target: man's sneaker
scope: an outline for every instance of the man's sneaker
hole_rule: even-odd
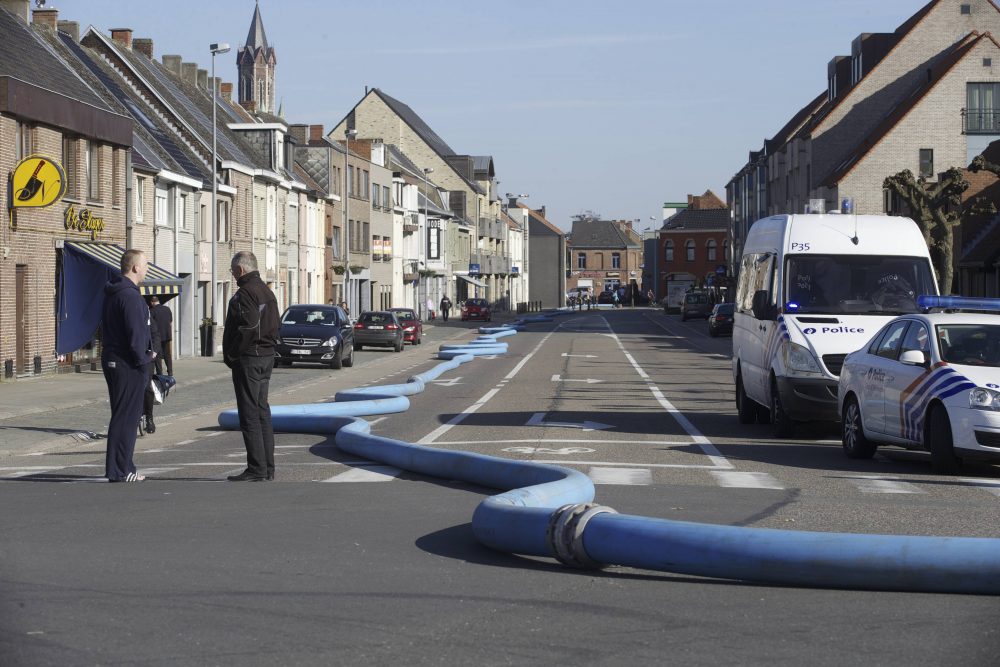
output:
[[[135,472],[131,472],[126,475],[126,477],[118,480],[108,480],[111,482],[141,482],[145,480],[145,476],[139,474]]]

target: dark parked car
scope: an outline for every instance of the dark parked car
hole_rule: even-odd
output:
[[[600,293],[597,298],[597,304],[610,304],[614,303],[614,292],[609,290]]]
[[[354,327],[354,349],[361,351],[364,345],[393,347],[396,352],[401,352],[404,345],[404,329],[397,317],[392,311],[370,311],[361,313]]]
[[[347,315],[338,305],[293,305],[285,311],[280,322],[279,338],[275,349],[276,365],[283,366],[290,366],[295,362],[308,362],[324,364],[336,369],[353,366],[354,333]]]
[[[403,327],[404,333],[404,341],[409,342],[414,345],[419,345],[422,341],[422,322],[416,312],[410,308],[393,308],[389,311],[395,313],[400,322]]]
[[[709,294],[705,292],[690,292],[685,294],[683,303],[681,307],[681,320],[685,321],[690,318],[708,318],[712,311],[713,304]]]
[[[489,304],[485,299],[479,298],[472,298],[467,300],[462,304],[461,311],[461,320],[464,321],[471,319],[480,319],[489,322],[492,318],[491,308]]]
[[[734,318],[734,303],[720,303],[715,306],[708,320],[708,329],[709,335],[715,337],[721,334],[732,334]]]

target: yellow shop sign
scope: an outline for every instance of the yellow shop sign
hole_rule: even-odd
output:
[[[105,223],[104,218],[93,216],[89,209],[81,209],[78,213],[72,204],[64,211],[64,224],[66,229],[90,233],[93,240],[96,240],[98,234],[105,229]]]
[[[37,155],[32,155],[20,161],[11,174],[10,206],[14,208],[25,207],[44,207],[54,204],[63,197],[66,187],[65,175],[61,165],[48,157]]]

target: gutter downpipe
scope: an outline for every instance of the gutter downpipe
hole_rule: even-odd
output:
[[[699,576],[808,587],[929,592],[1000,594],[1000,538],[909,536],[794,531],[705,524],[617,514],[613,509],[592,504],[595,489],[590,478],[578,471],[557,466],[417,445],[370,434],[370,424],[359,416],[400,412],[409,408],[408,396],[421,392],[427,382],[475,358],[507,347],[496,339],[516,334],[515,327],[480,328],[486,334],[469,344],[438,353],[446,361],[402,384],[361,388],[339,392],[334,403],[282,406],[271,409],[275,431],[334,434],[338,449],[405,470],[506,490],[479,503],[473,515],[472,531],[481,544],[502,552],[555,558],[571,567],[592,568],[617,565]],[[220,413],[219,426],[234,431],[240,427],[235,409]],[[514,322],[518,326],[551,319],[544,316]]]

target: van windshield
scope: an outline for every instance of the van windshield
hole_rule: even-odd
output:
[[[916,257],[818,255],[789,255],[787,262],[784,311],[791,313],[810,313],[901,314],[917,312],[916,297],[925,294],[937,294],[928,259]]]

